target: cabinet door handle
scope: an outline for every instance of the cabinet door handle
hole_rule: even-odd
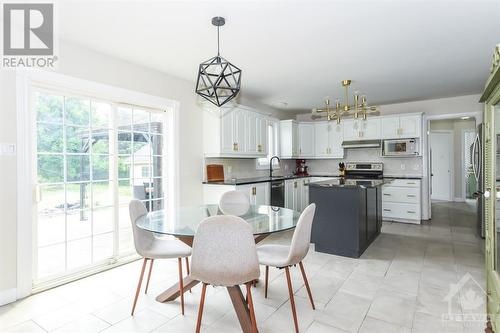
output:
[[[392,210],[388,209],[384,209],[382,210],[390,212]]]
[[[407,197],[412,198],[417,197],[414,195],[407,195]]]
[[[414,185],[417,183],[413,182],[407,182],[408,185]]]
[[[256,187],[252,187],[252,195],[254,195],[255,197],[256,193]]]
[[[407,211],[407,213],[414,214],[415,214],[415,211]]]
[[[297,188],[297,182],[294,182],[294,188]]]
[[[237,143],[233,143],[233,151],[237,151]]]
[[[385,196],[391,196],[391,194],[385,193],[382,194]]]

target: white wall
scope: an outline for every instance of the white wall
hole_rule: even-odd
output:
[[[454,157],[453,161],[454,167],[454,199],[462,199],[463,195],[462,191],[463,189],[463,185],[465,181],[463,169],[464,169],[462,158],[462,151],[464,144],[462,136],[463,131],[468,129],[474,131],[476,127],[476,123],[474,119],[463,120],[459,119],[445,119],[441,120],[430,120],[430,131],[443,130],[448,130],[453,131],[453,150]]]
[[[179,201],[181,205],[193,205],[202,203],[203,154],[202,149],[202,123],[201,110],[198,98],[194,92],[194,83],[177,78],[115,58],[110,57],[72,44],[61,43],[57,72],[75,77],[174,100],[180,102],[179,122],[180,120],[179,142],[180,159],[179,163],[180,195]],[[10,157],[0,156],[0,209],[2,216],[0,223],[0,303],[2,299],[2,292],[16,288],[16,258],[17,242],[16,227],[17,223],[16,214],[16,156]],[[0,74],[0,142],[16,143],[16,78],[14,72],[2,70]],[[282,113],[259,104],[253,101],[242,93],[238,100],[242,104],[259,109],[276,117],[283,117]],[[193,68],[193,75],[196,76],[196,68]]]

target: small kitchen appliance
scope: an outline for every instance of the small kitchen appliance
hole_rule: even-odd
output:
[[[309,175],[307,170],[308,168],[308,166],[306,164],[306,160],[304,159],[299,159],[297,160],[296,161],[296,168],[294,174],[297,176],[307,176]]]
[[[419,140],[415,138],[408,139],[389,139],[383,141],[382,154],[384,156],[399,156],[397,157],[406,156],[415,156],[419,155]]]

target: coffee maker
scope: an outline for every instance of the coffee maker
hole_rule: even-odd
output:
[[[308,168],[308,166],[304,164],[306,164],[306,160],[304,159],[297,159],[296,162],[296,166],[294,174],[297,176],[307,176],[309,175],[307,170]]]

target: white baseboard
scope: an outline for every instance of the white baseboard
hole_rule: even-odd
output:
[[[460,197],[455,197],[454,200],[454,202],[464,202],[466,201],[462,198]]]
[[[1,291],[0,292],[0,306],[16,301],[17,297],[17,292],[16,288],[11,288],[13,289],[9,289]]]

